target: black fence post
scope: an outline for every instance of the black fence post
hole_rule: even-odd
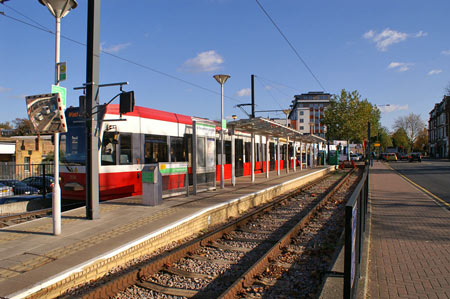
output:
[[[43,200],[45,200],[46,192],[45,176],[46,172],[45,170],[46,166],[45,168],[46,165],[45,164],[41,164],[43,169],[43,175],[42,173],[43,177],[42,177],[43,179],[42,180]]]

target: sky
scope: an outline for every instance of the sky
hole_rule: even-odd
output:
[[[318,90],[338,95],[343,88],[349,91],[356,90],[382,111],[381,124],[391,130],[396,119],[411,113],[418,114],[426,124],[435,103],[440,102],[450,81],[450,27],[447,22],[450,0],[419,1],[415,0],[344,1],[326,0],[305,1],[291,0],[174,0],[131,1],[104,0],[101,4],[100,40],[102,53],[100,57],[100,84],[130,82],[123,90],[135,90],[136,105],[172,112],[218,120],[220,116],[220,86],[212,76],[216,74],[227,74],[232,77],[224,84],[224,117],[230,119],[233,114],[243,119],[248,116],[235,105],[250,103],[251,74],[255,75],[255,99],[257,111],[288,109],[295,95]],[[55,19],[39,1],[9,0],[0,5],[0,123],[26,117],[25,96],[50,92],[54,79],[55,47]],[[74,89],[86,81],[87,0],[78,0],[78,5],[61,22],[61,61],[67,62],[67,80],[59,84],[67,89],[67,106],[78,106],[78,99],[82,92]],[[105,103],[120,92],[118,87],[105,87],[100,89],[100,103]],[[285,117],[281,112],[258,112],[256,116]],[[259,3],[281,31],[282,35],[261,8]]]

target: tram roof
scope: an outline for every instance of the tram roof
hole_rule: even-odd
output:
[[[249,119],[244,119],[233,121],[227,123],[227,128],[232,129],[265,136],[270,136],[280,138],[284,138],[288,137],[292,140],[311,143],[326,142],[326,139],[320,137],[315,135],[311,134],[306,135],[298,131],[288,127],[280,124],[261,117]]]

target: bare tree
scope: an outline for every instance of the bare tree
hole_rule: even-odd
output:
[[[394,127],[395,130],[402,129],[405,131],[411,143],[411,147],[412,149],[413,145],[420,134],[426,126],[424,121],[420,118],[420,115],[417,115],[413,113],[411,113],[407,116],[400,117],[395,120]]]
[[[450,82],[445,88],[445,90],[444,88],[445,94],[446,96],[450,96]]]

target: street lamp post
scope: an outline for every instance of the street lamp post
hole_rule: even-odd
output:
[[[224,147],[224,128],[223,121],[224,123],[223,110],[223,86],[230,76],[229,75],[219,74],[220,75],[215,75],[213,76],[216,80],[221,86],[221,156],[220,154],[221,179],[220,183],[221,185],[221,189],[224,189],[224,163],[223,159]]]
[[[70,10],[77,7],[77,2],[74,0],[38,0],[42,5],[46,6],[56,19],[55,48],[55,85],[59,85],[58,70],[58,65],[60,58],[60,20],[68,14]],[[61,203],[59,179],[59,133],[54,133],[54,177],[55,179],[52,197],[53,225],[53,231],[54,235],[61,235]]]

